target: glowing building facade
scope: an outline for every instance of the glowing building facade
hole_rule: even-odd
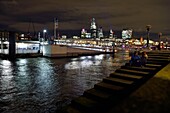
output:
[[[112,29],[110,29],[110,31],[109,38],[113,38],[113,35],[114,33]]]
[[[91,23],[90,29],[91,31],[91,38],[96,39],[97,35],[97,28],[95,20],[95,18],[92,18]]]
[[[104,37],[102,27],[101,26],[98,30],[98,34],[97,32],[98,35],[99,40],[100,39]]]
[[[122,39],[128,39],[132,38],[132,29],[123,29],[122,32]]]
[[[81,31],[81,38],[86,38],[86,35],[87,31],[83,28]]]

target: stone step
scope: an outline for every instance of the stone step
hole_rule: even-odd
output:
[[[67,109],[62,111],[61,113],[83,113],[83,112],[77,109],[73,106],[72,107],[71,105],[67,107]],[[59,111],[59,113],[60,113],[60,112]]]
[[[162,65],[154,64],[146,64],[145,67],[156,68],[156,70],[157,70],[161,69]]]
[[[122,92],[125,88],[125,87],[115,85],[103,82],[101,82],[99,83],[94,85],[94,88],[98,90],[98,89],[104,91],[111,93],[117,94]]]
[[[146,71],[150,71],[148,72],[152,71],[155,71],[157,69],[155,68],[148,67],[144,67],[130,66],[121,66],[122,69],[128,69],[133,70]]]
[[[161,66],[168,63],[168,61],[164,62],[159,61],[147,60],[146,64],[154,64],[161,65]]]
[[[158,62],[148,61],[144,67],[152,68],[156,68],[156,70],[160,69],[165,63],[158,63],[160,62],[156,63]],[[123,66],[130,66],[130,63],[127,63]],[[139,68],[143,69],[140,67],[139,67]],[[133,65],[133,67],[134,67],[134,66]]]
[[[170,52],[148,52],[147,54],[149,55],[160,56],[170,56]]]
[[[169,59],[170,57],[170,56],[165,56],[159,55],[161,56],[157,55],[148,55],[148,59],[149,58],[162,59]]]
[[[160,64],[154,64],[148,63],[150,64],[145,64],[149,66],[148,67],[150,66],[152,68],[163,66]],[[129,62],[124,65],[125,66],[130,66],[130,63]],[[150,62],[151,62],[151,61],[150,60]],[[154,61],[154,63],[155,63],[155,62]],[[147,66],[146,65],[146,67],[147,67]]]
[[[152,55],[154,56],[150,55],[149,58],[162,59],[170,59],[170,57],[168,56],[156,56]]]
[[[170,60],[170,59],[165,59],[153,58],[149,58],[146,60],[151,61],[155,61],[162,62],[166,62]]]
[[[131,80],[127,80],[119,78],[107,77],[108,78],[104,78],[103,81],[104,82],[109,83],[115,85],[126,87],[126,86],[131,85],[135,82]]]
[[[131,74],[141,76],[143,75],[144,76],[149,74],[149,72],[143,71],[134,70],[124,69],[120,69],[122,68],[118,69],[114,72],[124,73],[127,74]]]
[[[155,57],[159,58],[157,57],[163,58],[163,57],[167,58],[170,57],[170,54],[148,54],[148,57]]]
[[[72,100],[71,102],[72,106],[76,109],[78,109],[77,112],[79,110],[84,111],[88,111],[89,113],[89,111],[93,112],[97,110],[96,109],[99,105],[100,104],[96,101],[83,96],[81,96],[77,98]]]
[[[155,68],[159,68],[163,65],[157,64],[146,64],[145,68],[146,67]]]
[[[99,89],[91,88],[93,89],[86,90],[83,95],[89,98],[91,98],[98,101],[103,102],[107,101],[112,95],[112,93],[106,92],[102,90],[97,90]]]
[[[147,53],[154,54],[169,54],[170,52],[170,51],[151,51]]]
[[[153,55],[158,56],[162,55],[163,56],[169,56],[170,53],[146,53],[149,55]]]
[[[115,72],[116,73],[112,73],[111,72],[110,77],[123,79],[130,80],[139,80],[143,78],[143,76],[132,75],[130,74],[126,74]]]

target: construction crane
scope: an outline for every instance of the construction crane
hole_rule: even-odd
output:
[[[28,28],[27,37],[31,40],[38,40],[37,35],[35,29],[34,23],[31,21],[30,20]],[[33,34],[32,36],[30,30],[32,26],[33,30]]]

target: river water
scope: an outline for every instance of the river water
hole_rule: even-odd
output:
[[[71,100],[83,94],[84,91],[88,89],[93,88],[94,84],[101,82],[103,78],[108,76],[122,65],[129,60],[129,54],[126,52],[122,52],[114,54],[105,54],[90,56],[83,56],[75,58],[66,58],[54,59],[39,57],[41,58],[20,58],[15,61],[1,60],[0,58],[0,113],[55,113],[59,109],[69,104]]]

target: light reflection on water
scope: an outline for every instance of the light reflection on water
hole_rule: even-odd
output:
[[[114,56],[107,54],[103,55],[88,56],[84,56],[76,58],[51,59],[45,58],[38,58],[18,59],[13,62],[6,60],[0,60],[0,108],[0,112],[5,113],[41,113],[48,112],[52,113],[63,106],[67,105],[73,99],[83,94],[84,91],[93,87],[94,85],[102,80],[102,78],[109,76],[109,74],[113,72],[122,65],[129,59],[129,55],[120,53]]]

